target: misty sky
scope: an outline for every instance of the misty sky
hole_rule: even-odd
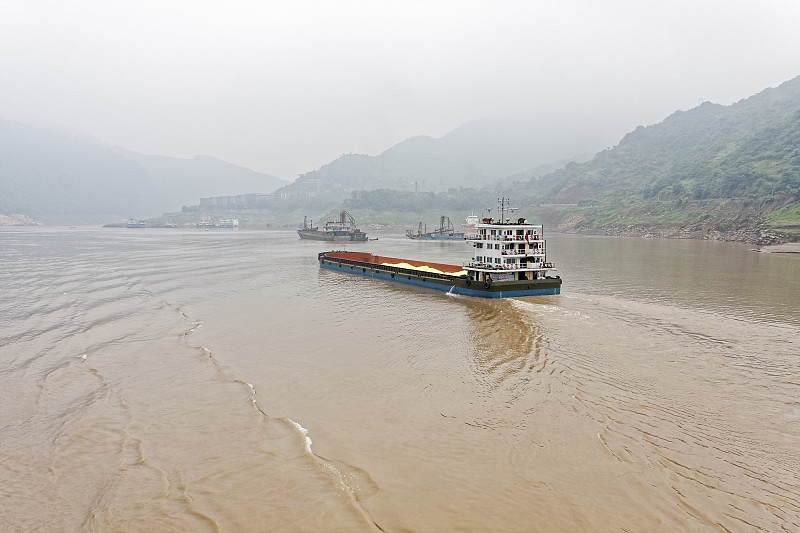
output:
[[[420,134],[438,137],[473,119],[530,112],[545,127],[552,120],[564,120],[597,133],[597,150],[614,143],[637,126],[657,123],[676,110],[694,108],[701,99],[727,105],[800,75],[800,4],[797,0],[723,1],[570,0],[536,1],[340,0],[336,1],[0,0],[0,118],[27,121],[35,119],[79,129],[107,142],[144,153],[188,158],[201,153],[290,180],[345,153],[377,154],[408,137]]]

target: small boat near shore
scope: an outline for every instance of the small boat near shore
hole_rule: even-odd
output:
[[[318,253],[320,268],[339,271],[443,291],[453,294],[487,298],[495,298],[559,294],[562,282],[560,276],[550,274],[556,270],[554,264],[546,260],[546,246],[541,225],[529,224],[523,217],[513,221],[505,216],[511,212],[503,199],[499,219],[485,218],[476,224],[475,235],[466,239],[474,248],[474,256],[460,266],[454,265],[374,255],[365,252],[332,251]]]

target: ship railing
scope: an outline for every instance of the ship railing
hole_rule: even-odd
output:
[[[462,263],[464,267],[467,268],[482,270],[490,270],[494,271],[499,270],[543,270],[554,269],[554,264],[546,262],[537,263],[533,263],[533,266],[527,267],[520,264],[511,264],[507,263],[499,264],[470,261]]]
[[[464,262],[463,266],[471,268],[475,268],[483,270],[518,270],[523,268],[520,264],[514,264],[504,263],[500,264],[477,262],[471,262]]]
[[[540,251],[535,249],[525,251],[521,250],[502,250],[501,255],[521,257],[524,256],[544,256],[545,254],[543,250]]]
[[[523,235],[506,236],[500,235],[485,235],[477,234],[469,239],[474,240],[489,241],[512,242],[526,242],[525,236]],[[539,239],[538,235],[535,234],[529,237],[528,242],[544,242],[544,239]]]

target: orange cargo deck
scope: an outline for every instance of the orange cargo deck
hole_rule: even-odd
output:
[[[398,258],[383,256],[378,256],[364,252],[325,252],[327,257],[344,259],[379,265],[386,263],[394,264],[405,263],[415,267],[428,267],[436,269],[444,273],[454,274],[462,271],[463,267],[454,265]]]

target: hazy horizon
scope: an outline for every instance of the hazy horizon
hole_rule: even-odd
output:
[[[468,122],[487,117],[527,114],[543,126],[563,121],[602,143],[612,144],[639,125],[655,124],[679,109],[690,109],[703,100],[728,105],[800,75],[800,4],[785,0],[759,3],[704,1],[652,6],[626,0],[596,4],[592,2],[420,2],[264,2],[223,3],[50,1],[31,2],[12,0],[4,3],[0,34],[0,118],[16,120],[34,119],[80,130],[104,141],[143,153],[185,158],[206,154],[290,181],[348,152],[375,155],[413,135],[439,137]]]

